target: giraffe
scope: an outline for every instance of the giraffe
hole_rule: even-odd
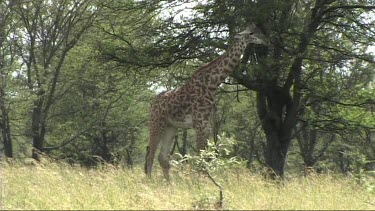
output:
[[[192,76],[189,82],[180,87],[175,90],[161,93],[156,97],[151,106],[149,127],[150,133],[149,145],[147,149],[145,168],[145,172],[150,178],[154,159],[159,143],[161,143],[160,154],[159,152],[158,160],[163,170],[164,175],[169,181],[170,161],[169,156],[174,137],[178,128],[194,128],[196,132],[196,144],[198,152],[205,149],[207,144],[207,140],[211,132],[211,119],[215,110],[214,95],[216,90],[224,80],[225,78],[229,76],[236,66],[238,65],[247,45],[251,43],[256,44],[266,44],[264,36],[258,28],[252,23],[246,29],[235,36],[236,42],[221,56],[206,65],[199,68]]]

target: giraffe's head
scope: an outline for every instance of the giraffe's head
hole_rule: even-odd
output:
[[[235,36],[236,39],[241,40],[248,44],[250,43],[255,44],[261,44],[268,45],[268,42],[266,38],[259,28],[256,27],[254,23],[251,23],[245,30],[239,33]]]

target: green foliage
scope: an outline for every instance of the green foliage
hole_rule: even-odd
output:
[[[176,160],[173,160],[172,163],[175,167],[180,167],[181,169],[183,164],[187,162],[192,166],[192,170],[197,172],[206,174],[213,184],[219,188],[219,196],[216,203],[215,203],[217,207],[214,209],[223,209],[224,205],[224,188],[217,180],[213,175],[217,174],[218,172],[222,172],[226,169],[232,169],[241,165],[242,163],[235,157],[226,158],[230,153],[229,148],[233,148],[234,140],[227,138],[221,138],[219,135],[216,143],[212,141],[208,140],[207,148],[201,151],[198,155],[193,156],[187,155],[183,156],[180,154],[176,154],[180,157]],[[205,193],[198,196],[199,200],[193,204],[195,209],[207,209],[213,202],[213,197],[209,196]]]
[[[187,161],[191,165],[193,170],[199,172],[203,171],[204,172],[208,172],[212,173],[225,171],[225,169],[238,167],[244,164],[238,157],[230,157],[230,153],[232,148],[235,143],[233,139],[226,137],[224,133],[221,138],[219,135],[217,143],[209,139],[206,150],[202,150],[198,155],[187,155],[183,156],[176,152],[176,159],[171,161],[173,165],[178,168],[184,168],[182,167]]]
[[[347,158],[351,161],[353,170],[352,169],[352,173],[356,181],[365,188],[365,190],[371,193],[375,193],[375,178],[371,175],[374,170],[375,169],[367,170],[366,169],[366,165],[375,161],[370,161],[368,160],[366,155],[362,154],[357,148],[357,150],[351,151],[344,153]]]

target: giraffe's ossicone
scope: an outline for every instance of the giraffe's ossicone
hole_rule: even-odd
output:
[[[205,149],[211,130],[211,121],[214,111],[214,93],[219,86],[234,69],[238,65],[247,45],[251,43],[256,44],[266,44],[263,33],[252,23],[246,29],[235,36],[236,42],[223,55],[197,70],[192,76],[190,81],[181,87],[175,90],[162,93],[157,96],[153,102],[151,107],[149,124],[150,136],[149,144],[147,151],[145,167],[145,171],[148,176],[151,176],[153,162],[159,143],[161,146],[158,158],[160,164],[166,177],[169,178],[170,163],[169,156],[175,135],[178,128],[194,128],[196,131],[196,143],[198,151]]]

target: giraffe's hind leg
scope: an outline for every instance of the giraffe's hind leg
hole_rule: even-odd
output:
[[[150,138],[149,145],[147,148],[146,158],[145,165],[145,172],[150,178],[151,176],[154,158],[160,141],[160,132],[158,127],[158,124],[153,124],[151,123],[152,126],[150,128]]]
[[[174,139],[173,139],[176,134],[177,130],[177,128],[173,127],[167,127],[163,132],[161,136],[161,147],[160,152],[158,158],[158,160],[163,170],[164,175],[169,181],[170,163],[170,156],[171,148],[173,144]]]

